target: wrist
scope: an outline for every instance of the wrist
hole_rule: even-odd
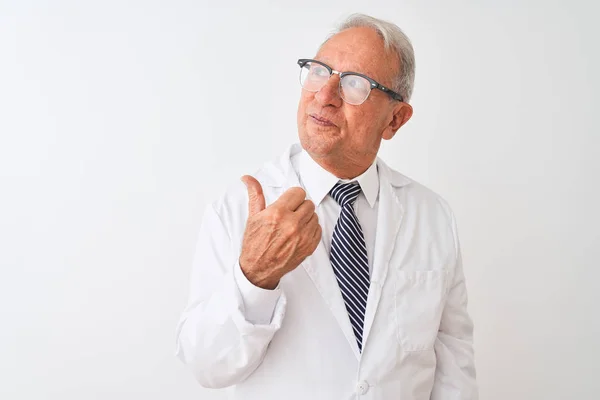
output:
[[[260,288],[268,290],[274,290],[278,286],[280,278],[272,276],[272,274],[267,274],[261,271],[257,271],[251,268],[247,268],[240,259],[240,268],[242,272],[248,281],[254,285]]]

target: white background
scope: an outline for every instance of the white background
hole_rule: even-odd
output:
[[[222,399],[220,392],[202,390],[174,356],[175,326],[187,298],[187,281],[202,210],[232,182],[280,154],[296,137],[295,115],[299,93],[297,58],[312,56],[335,22],[357,10],[398,23],[412,39],[416,50],[417,68],[413,118],[380,153],[391,166],[439,192],[451,203],[459,222],[472,314],[476,324],[476,354],[481,400],[592,399],[600,398],[599,246],[600,163],[598,7],[593,1],[378,1],[295,1],[287,3],[172,1],[16,1],[0,3],[0,399]]]

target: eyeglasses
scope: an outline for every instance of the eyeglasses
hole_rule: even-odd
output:
[[[403,101],[402,96],[363,74],[352,72],[341,72],[334,70],[323,62],[311,59],[299,59],[297,64],[301,67],[300,76],[300,82],[303,89],[312,92],[318,92],[327,82],[334,73],[340,75],[339,88],[339,93],[341,98],[346,102],[352,105],[360,105],[367,99],[372,89],[378,89],[386,93],[395,100]]]

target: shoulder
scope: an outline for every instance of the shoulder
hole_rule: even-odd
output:
[[[224,224],[232,227],[246,221],[248,214],[248,194],[247,189],[240,176],[237,180],[231,182],[227,185],[225,191],[217,199],[212,202],[212,206]],[[264,163],[261,167],[249,174],[259,181],[263,189],[267,205],[271,203],[273,199],[274,188],[278,187],[284,183],[286,171],[286,167],[282,160],[282,155]]]
[[[431,240],[441,244],[444,243],[457,254],[459,246],[456,219],[448,201],[439,194],[426,186],[406,176],[382,163],[383,170],[382,175],[386,177],[394,192],[401,206],[404,210],[404,217],[406,224],[416,231],[427,232]]]
[[[378,159],[378,167],[382,170],[381,174],[391,185],[396,194],[402,201],[402,203],[414,210],[422,212],[434,213],[438,216],[450,221],[454,218],[452,210],[446,199],[436,192],[425,185],[407,176],[392,168],[380,159]]]

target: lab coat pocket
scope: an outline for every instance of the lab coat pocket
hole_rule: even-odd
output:
[[[398,339],[403,350],[408,352],[417,351],[432,350],[437,336],[444,304],[447,292],[447,273],[445,269],[439,270],[417,271],[397,271],[395,293],[395,314]]]

